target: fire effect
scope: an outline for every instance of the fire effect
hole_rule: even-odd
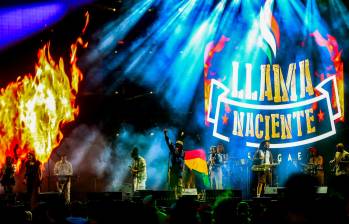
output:
[[[9,84],[0,90],[0,168],[4,165],[6,156],[11,156],[14,160],[18,167],[29,151],[35,151],[36,158],[43,163],[47,162],[52,152],[60,143],[63,138],[62,127],[76,118],[79,112],[79,108],[76,104],[76,99],[79,84],[84,77],[77,65],[77,50],[79,46],[87,47],[80,37],[71,46],[70,63],[68,68],[70,75],[65,72],[64,62],[63,57],[59,59],[58,63],[53,59],[50,53],[50,44],[45,44],[38,52],[38,61],[35,67],[35,75],[28,74],[23,77],[18,77],[16,81]],[[89,16],[86,12],[86,23],[82,35],[88,23]]]

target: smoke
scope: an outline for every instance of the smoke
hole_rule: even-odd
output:
[[[159,128],[153,128],[140,133],[135,131],[133,127],[129,125],[123,125],[120,129],[116,143],[115,150],[118,158],[121,158],[118,164],[114,164],[113,173],[112,171],[108,189],[117,189],[129,178],[129,170],[127,166],[131,164],[130,152],[134,146],[139,149],[139,155],[143,157],[146,161],[147,169],[147,176],[146,189],[162,189],[166,187],[168,163],[168,150],[164,140],[163,130]]]
[[[74,173],[75,180],[72,186],[84,192],[95,191],[131,191],[132,184],[132,180],[129,167],[132,161],[130,154],[131,150],[136,146],[139,150],[139,155],[146,159],[147,167],[147,174],[148,178],[146,184],[148,189],[166,189],[169,152],[164,137],[163,130],[157,127],[142,132],[138,132],[131,126],[126,124],[122,125],[118,132],[111,138],[103,134],[101,130],[95,126],[89,126],[82,124],[74,129],[69,135],[65,137],[61,145],[51,157],[51,164],[49,170],[53,171],[54,162],[58,161],[60,154],[65,153],[72,164]],[[168,135],[172,136],[173,128]]]
[[[110,147],[110,143],[102,132],[96,126],[88,126],[84,124],[81,124],[74,129],[69,135],[65,137],[60,147],[56,150],[56,154],[51,155],[51,160],[53,160],[52,166],[49,170],[53,170],[53,163],[59,160],[59,154],[65,153],[72,164],[75,185],[82,191],[104,191],[104,180],[107,175],[112,151]]]

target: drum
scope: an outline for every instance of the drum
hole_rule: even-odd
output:
[[[317,167],[313,164],[309,164],[307,165],[306,165],[304,169],[304,173],[308,174],[309,175],[317,175]]]

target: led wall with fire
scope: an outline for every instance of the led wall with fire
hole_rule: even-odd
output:
[[[71,43],[71,49],[70,60],[66,63],[70,65],[66,69],[64,59],[60,58],[56,62],[52,57],[50,53],[50,44],[48,43],[38,50],[37,61],[33,61],[33,67],[35,67],[35,74],[19,75],[17,79],[1,89],[0,100],[0,125],[1,129],[0,140],[0,168],[5,162],[6,156],[10,156],[19,168],[29,151],[33,151],[37,159],[42,163],[46,163],[51,155],[52,151],[59,146],[63,138],[62,127],[76,118],[79,113],[79,108],[76,102],[76,97],[79,91],[79,84],[83,77],[82,73],[77,65],[77,52],[78,48],[87,46],[79,36],[75,43]],[[86,13],[86,25],[81,33],[84,33],[88,22],[88,13]]]

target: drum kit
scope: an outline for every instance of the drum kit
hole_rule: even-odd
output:
[[[317,175],[318,171],[318,165],[313,163],[306,163],[308,164],[304,164],[303,167],[303,172],[306,174],[313,175]]]

